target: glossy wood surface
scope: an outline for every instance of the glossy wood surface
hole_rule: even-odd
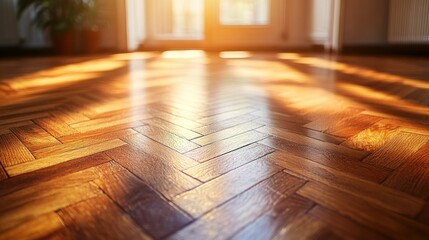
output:
[[[307,54],[254,52],[244,55],[209,53],[198,51],[173,51],[168,53],[146,52],[91,56],[0,59],[0,239],[388,239],[392,238],[429,239],[429,58],[365,56],[338,56]],[[222,58],[218,56],[240,56],[245,58]]]

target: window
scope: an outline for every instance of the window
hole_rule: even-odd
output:
[[[267,25],[269,21],[269,0],[220,0],[220,14],[219,12],[220,20],[220,24],[225,25]]]
[[[162,39],[200,39],[203,37],[204,15],[204,0],[153,0],[154,6],[155,34],[157,38]]]

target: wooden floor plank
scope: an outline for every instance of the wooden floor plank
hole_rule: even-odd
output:
[[[263,145],[257,144],[252,144],[237,150],[207,161],[183,171],[193,177],[201,181],[206,182],[210,180],[226,173],[249,162],[264,156],[274,151],[274,150],[270,148]]]
[[[334,144],[338,144],[343,143],[344,139],[339,137],[333,136],[326,133],[303,127],[300,125],[296,123],[292,122],[287,122],[282,120],[270,119],[255,119],[254,122],[262,124],[272,128],[297,134],[314,139],[325,142],[333,143]]]
[[[185,155],[194,159],[199,162],[203,162],[213,158],[224,154],[232,151],[239,148],[261,140],[268,136],[265,134],[259,133],[255,131],[251,131],[220,141],[219,141],[188,152]]]
[[[242,228],[256,219],[256,218],[276,205],[276,203],[282,199],[282,195],[268,188],[267,186],[272,186],[271,179],[267,179],[229,201],[223,205],[206,214],[194,222],[173,235],[168,239],[227,239],[231,237]],[[287,179],[289,183],[289,191],[293,191],[296,187],[300,186],[302,182],[291,177]],[[288,192],[284,192],[284,194],[288,194]]]
[[[361,162],[348,156],[343,155],[329,149],[319,148],[314,148],[312,144],[309,146],[295,143],[287,140],[274,137],[270,137],[260,142],[260,143],[293,155],[311,160],[346,173],[352,174],[361,178],[376,182],[380,182],[385,179],[390,172],[382,167],[375,167],[369,164]]]
[[[3,179],[4,180],[8,178],[8,176],[3,166],[0,164],[0,183]]]
[[[46,112],[40,112],[42,113],[24,114],[13,116],[6,118],[0,118],[0,125],[12,124],[18,122],[24,122],[30,120],[45,118],[50,116],[50,114]]]
[[[399,126],[381,120],[363,131],[360,132],[352,137],[348,138],[342,145],[349,148],[371,152],[375,151],[385,145],[392,137],[399,132]]]
[[[205,135],[213,133],[241,124],[251,121],[257,118],[257,116],[249,115],[245,115],[241,116],[230,119],[225,120],[225,121],[220,123],[218,122],[203,126],[196,128],[192,129],[196,132]]]
[[[165,164],[170,165],[179,170],[183,170],[191,167],[196,165],[198,162],[175,151],[149,138],[141,134],[134,134],[136,135],[131,135],[121,138],[122,140],[135,147],[151,155],[156,157],[165,163]]]
[[[37,159],[32,161],[19,164],[11,166],[6,168],[7,173],[11,176],[14,176],[37,170],[75,159],[87,156],[125,145],[126,143],[118,139],[108,141],[86,147],[46,157]]]
[[[381,118],[380,117],[364,114],[358,114],[358,115],[345,119],[339,122],[333,126],[329,127],[325,132],[332,135],[344,138],[348,138],[353,136],[362,131],[368,128],[372,125],[381,120]]]
[[[286,227],[297,218],[305,214],[314,204],[312,201],[296,195],[292,195],[279,201],[273,208],[261,216],[255,221],[245,227],[245,228],[231,238],[237,240],[241,239],[245,240],[246,239],[273,239],[282,229]]]
[[[329,225],[341,238],[350,239],[386,239],[386,237],[361,225],[350,219],[336,212],[318,205],[310,210],[309,213],[310,215],[315,217]]]
[[[396,169],[400,165],[413,154],[429,141],[429,136],[410,133],[402,132],[394,136],[390,141],[389,141],[381,148],[363,160],[364,162],[379,166],[381,166],[392,169]]]
[[[222,130],[215,133],[213,133],[191,140],[194,142],[202,146],[218,141],[238,135],[244,133],[248,131],[253,130],[262,126],[263,125],[251,122],[247,122],[247,123],[240,124],[233,127]]]
[[[79,132],[64,122],[60,121],[57,119],[53,117],[48,117],[50,118],[41,118],[34,120],[35,123],[44,129],[52,135],[57,138],[64,136],[65,136],[78,133]]]
[[[305,125],[305,127],[318,131],[324,131],[328,129],[329,127],[334,125],[338,122],[342,120],[353,116],[363,111],[361,109],[351,108],[345,109],[347,110],[336,112],[336,113],[321,117],[317,120],[312,122]]]
[[[19,127],[34,124],[32,121],[26,120],[28,121],[20,121],[8,124],[2,125],[0,125],[0,135],[10,133],[10,130],[8,129],[15,127]]]
[[[60,164],[34,171],[24,174],[12,177],[0,182],[0,196],[3,196],[18,190],[31,187],[32,186],[44,182],[52,180],[54,178],[82,171],[89,168],[111,161],[112,160],[103,154],[95,154],[88,156],[84,157],[65,162]]]
[[[13,134],[9,133],[10,134],[0,135],[0,160],[3,166],[6,167],[34,160],[34,156],[31,153],[21,141]]]
[[[118,126],[116,125],[131,124],[139,125],[139,121],[142,120],[147,119],[152,117],[152,115],[145,113],[141,114],[139,114],[128,116],[115,115],[110,117],[93,119],[88,121],[76,123],[77,124],[73,124],[70,126],[82,133],[113,127]]]
[[[0,238],[5,240],[24,239],[40,239],[48,237],[51,234],[63,228],[64,228],[63,224],[59,217],[56,213],[49,213],[27,221],[15,227],[4,232],[0,232]]]
[[[383,185],[391,187],[410,194],[414,195],[423,199],[429,199],[429,144],[427,144],[418,151],[412,155],[407,159],[405,163],[400,166],[383,182]]]
[[[429,233],[429,227],[423,225],[417,222],[391,212],[385,211],[383,209],[379,208],[349,194],[328,186],[309,182],[297,192],[299,194],[312,200],[323,206],[333,210],[338,211],[355,220],[363,225],[387,235],[391,236],[392,235],[401,238],[408,238],[423,239],[427,237]]]
[[[196,188],[182,194],[174,198],[173,202],[190,214],[195,217],[199,217],[213,208],[227,201],[250,187],[280,171],[280,168],[267,162],[264,158],[262,158],[245,165],[207,183],[205,183]],[[219,186],[224,186],[220,190]]]
[[[40,127],[34,124],[30,125],[12,128],[11,130],[24,144],[30,151],[34,151],[38,149],[44,148],[60,144],[62,143],[59,141]]]
[[[182,227],[189,223],[192,219],[188,216],[184,214],[174,207],[168,202],[162,198],[154,191],[145,184],[139,179],[128,171],[115,163],[109,163],[98,166],[101,177],[96,180],[96,184],[111,198],[121,206],[134,220],[146,232],[157,239],[162,238],[178,230]]]
[[[188,129],[164,120],[159,118],[151,118],[153,119],[143,120],[142,119],[142,123],[152,126],[155,126],[170,132],[180,137],[190,140],[201,136],[201,134],[200,134]]]
[[[0,232],[9,229],[29,220],[34,217],[58,210],[71,204],[94,196],[100,193],[99,189],[93,185],[87,183],[85,184],[80,184],[79,187],[64,187],[60,186],[59,188],[45,190],[36,194],[32,194],[34,200],[28,199],[26,203],[21,205],[17,205],[13,208],[2,211],[0,219]],[[10,204],[10,197],[7,199],[1,198],[9,204]]]
[[[421,199],[416,198],[404,193],[380,185],[369,181],[363,180],[354,176],[344,173],[340,171],[306,159],[286,154],[286,153],[275,152],[267,156],[267,159],[285,168],[290,171],[306,177],[312,180],[337,188],[364,199],[383,208],[412,217],[415,217],[423,207],[424,203]],[[385,200],[389,198],[389,202]]]
[[[140,126],[142,127],[135,128],[135,130],[148,137],[173,149],[179,152],[180,153],[184,153],[197,148],[199,147],[199,145],[186,139],[177,136],[160,128],[152,126]]]
[[[319,140],[299,134],[287,131],[288,130],[282,129],[265,126],[261,128],[258,128],[257,131],[282,138],[295,143],[303,145],[309,145],[314,148],[326,151],[333,152],[347,156],[353,159],[361,159],[367,155],[367,153],[362,151],[358,151],[327,142]]]
[[[122,210],[113,203],[106,197],[101,195],[67,207],[60,210],[58,214],[64,222],[64,223],[71,231],[72,238],[77,239],[151,239],[148,235],[143,232]]]
[[[63,154],[71,151],[87,147],[97,144],[112,140],[121,138],[130,135],[138,133],[131,129],[123,129],[125,130],[112,131],[114,132],[101,133],[98,135],[86,137],[81,137],[79,140],[49,147],[44,148],[33,151],[33,155],[37,158],[42,158],[47,157],[53,155]]]
[[[148,154],[147,154],[140,150],[129,146],[125,146],[107,151],[106,154],[130,171],[136,175],[147,184],[164,195],[167,199],[171,199],[177,195],[190,189],[194,188],[200,184],[200,182],[179,171],[171,166]]]
[[[307,239],[340,239],[331,229],[328,229],[326,224],[318,219],[313,217],[310,215],[301,215],[287,226],[285,227],[274,236],[273,239],[296,239],[300,238]]]
[[[86,239],[232,239],[385,239],[395,238],[426,239],[429,234],[429,162],[428,158],[429,130],[429,85],[427,81],[428,58],[358,55],[327,55],[311,53],[283,53],[251,51],[245,58],[225,59],[223,53],[196,51],[167,51],[53,57],[49,56],[6,58],[0,59],[0,238]],[[188,54],[202,54],[188,59]]]

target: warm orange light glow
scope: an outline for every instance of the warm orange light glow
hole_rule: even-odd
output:
[[[144,60],[152,58],[158,56],[159,54],[155,52],[131,52],[133,53],[128,53],[116,54],[112,56],[113,59],[118,60]]]
[[[321,68],[344,72],[343,73],[356,75],[361,77],[374,79],[379,81],[386,82],[396,83],[401,82],[404,84],[416,87],[421,88],[429,89],[429,84],[415,79],[400,76],[381,72],[360,67],[353,66],[348,64],[337,62],[319,58],[309,57],[307,58],[300,58],[295,60],[295,62]]]
[[[163,52],[161,56],[165,59],[184,59],[201,58],[205,57],[205,52],[201,50],[176,50],[172,51],[167,51]]]
[[[300,54],[294,53],[278,53],[277,56],[278,59],[286,60],[290,60],[299,59],[301,57]]]
[[[224,52],[220,52],[219,55],[220,58],[228,59],[232,59],[247,58],[251,57],[253,55],[250,52],[246,51],[222,51]]]
[[[58,85],[77,82],[87,80],[99,76],[99,74],[93,73],[71,73],[69,74],[51,77],[22,78],[12,81],[8,83],[14,90],[18,90],[34,88],[43,87],[48,87],[51,85]]]
[[[97,77],[103,72],[107,71],[111,71],[119,68],[125,66],[125,62],[113,60],[109,58],[99,59],[69,64],[33,73],[15,78],[8,79],[6,81],[13,89],[18,90],[42,87],[46,87],[53,86],[86,80]]]

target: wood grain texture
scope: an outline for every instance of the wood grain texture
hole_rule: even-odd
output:
[[[354,221],[336,212],[318,205],[310,210],[309,213],[310,215],[315,217],[322,221],[328,225],[332,228],[334,232],[338,233],[340,238],[351,239],[384,239],[387,237],[375,231],[368,229]]]
[[[144,182],[164,195],[166,198],[171,199],[177,195],[190,189],[194,188],[200,184],[200,182],[191,177],[164,163],[158,159],[135,148],[128,146],[124,146],[119,148],[106,151],[106,154],[123,166],[141,178]]]
[[[391,169],[395,169],[399,166],[404,163],[404,161],[417,151],[424,145],[429,141],[429,136],[416,134],[411,133],[401,132],[394,137],[381,148],[363,160],[364,162],[369,163],[374,165],[386,167]]]
[[[326,116],[324,116],[312,122],[305,125],[305,127],[318,131],[324,131],[328,129],[330,127],[336,124],[340,121],[353,116],[360,113],[363,110],[359,109],[353,108],[349,108],[342,111],[337,111],[339,112],[332,113]]]
[[[429,156],[428,59],[409,57],[267,52],[251,51],[246,58],[223,58],[224,53],[196,51],[168,51],[164,52],[138,52],[89,55],[0,58],[0,239],[266,239],[427,239],[429,224]]]
[[[0,232],[11,228],[34,217],[58,210],[71,204],[94,196],[100,193],[99,189],[93,185],[86,183],[81,183],[79,187],[60,187],[42,191],[37,194],[33,193],[34,197],[27,199],[27,203],[20,205],[15,204],[14,208],[9,207],[8,209],[2,210],[0,221]],[[9,204],[12,197],[6,198],[8,199],[2,198],[2,200]],[[10,196],[16,196],[15,194]]]
[[[98,166],[100,178],[96,180],[96,184],[111,198],[121,206],[142,229],[155,238],[162,238],[178,230],[182,227],[189,223],[192,219],[173,206],[166,200],[161,197],[153,190],[130,172],[115,163],[109,163]]]
[[[52,135],[57,138],[77,133],[79,132],[73,128],[69,125],[61,121],[60,121],[53,117],[48,117],[50,118],[42,118],[34,120],[35,123],[44,129]]]
[[[217,122],[213,123],[192,129],[198,133],[205,135],[213,133],[224,130],[225,129],[233,127],[237,125],[241,124],[257,119],[257,116],[249,115],[246,114],[241,116],[230,119],[228,119],[223,122]]]
[[[59,141],[51,135],[38,126],[34,124],[30,125],[29,125],[13,128],[11,129],[14,134],[19,138],[30,151],[34,151],[38,149],[45,148],[47,147],[57,145],[62,143]]]
[[[71,234],[74,239],[151,239],[148,235],[143,232],[124,212],[106,197],[101,195],[62,209],[58,213],[66,226],[71,229]]]
[[[232,151],[239,148],[261,140],[267,137],[268,135],[260,133],[254,131],[250,131],[221,141],[212,143],[213,144],[206,145],[200,148],[187,152],[185,155],[194,159],[199,162],[203,162],[215,157],[219,156]]]
[[[247,123],[240,124],[233,127],[229,128],[213,133],[191,140],[194,142],[200,145],[205,145],[218,141],[249,131],[257,128],[262,126],[263,125],[251,122],[247,122]]]
[[[392,211],[409,216],[415,217],[423,206],[424,202],[420,199],[416,198],[404,193],[382,186],[378,184],[355,177],[334,169],[306,159],[278,152],[276,152],[267,156],[268,160],[285,168],[290,171],[306,177],[313,180],[348,192],[358,197],[361,197],[377,205],[381,208],[385,208]],[[387,197],[390,201],[385,201]]]
[[[219,205],[235,196],[259,182],[271,176],[280,170],[280,168],[272,164],[266,162],[265,159],[261,158],[234,170],[226,174],[207,183],[203,184],[196,188],[182,194],[174,198],[173,202],[189,213],[194,217],[198,217],[213,208]],[[219,186],[224,186],[220,190]]]
[[[105,133],[98,135],[86,137],[81,137],[79,140],[71,142],[67,142],[63,144],[44,148],[33,151],[33,155],[37,158],[41,158],[46,157],[53,155],[63,154],[71,151],[76,150],[90,146],[117,139],[130,135],[138,133],[131,129],[125,129],[121,130]]]
[[[326,133],[307,128],[304,127],[294,122],[288,122],[281,119],[267,119],[262,118],[254,120],[254,122],[262,124],[269,127],[277,129],[281,129],[282,131],[286,131],[294,133],[301,135],[318,140],[331,143],[338,144],[343,143],[344,139],[339,137],[333,136]]]
[[[429,144],[427,144],[418,151],[409,157],[406,162],[397,168],[382,184],[416,196],[427,200],[429,197]]]
[[[48,181],[52,179],[60,176],[64,176],[75,172],[79,172],[92,167],[111,161],[112,160],[103,154],[96,154],[76,159],[72,161],[68,161],[63,163],[24,174],[12,177],[0,182],[0,196],[25,188],[31,187],[33,185]]]
[[[126,144],[124,142],[118,139],[108,141],[86,147],[46,157],[20,164],[11,166],[6,168],[7,173],[12,176],[14,176],[44,168],[75,159],[91,155],[97,153],[101,152],[121,146]]]
[[[158,142],[175,150],[180,153],[184,153],[197,148],[199,147],[199,145],[186,139],[182,138],[164,130],[160,128],[152,126],[140,126],[142,127],[135,128],[135,130],[148,137]]]
[[[252,144],[218,157],[212,159],[200,164],[185,170],[185,173],[201,181],[206,182],[212,179],[222,175],[234,169],[254,160],[264,156],[274,151],[273,149],[259,144]]]
[[[342,145],[353,149],[362,150],[372,152],[379,149],[397,133],[399,132],[399,126],[388,122],[381,120],[363,131],[347,139]]]
[[[239,195],[230,201],[206,214],[190,225],[184,228],[170,237],[170,239],[226,239],[232,236],[243,227],[252,222],[257,217],[275,205],[282,197],[280,194],[267,188],[270,182],[266,180]]]
[[[338,211],[344,214],[365,226],[387,235],[393,235],[399,238],[408,238],[423,239],[429,235],[429,227],[422,225],[400,215],[386,211],[358,198],[337,189],[315,183],[307,183],[304,187],[298,190],[298,194],[311,199],[321,205],[333,210]]]
[[[151,118],[153,119],[143,120],[142,123],[160,128],[170,132],[180,137],[190,140],[201,136],[201,134],[200,134],[188,129],[164,120],[163,119],[155,118]]]
[[[313,148],[319,149],[320,150],[334,153],[341,154],[348,157],[352,159],[361,159],[368,155],[367,153],[362,151],[358,151],[338,145],[308,137],[304,135],[291,132],[284,129],[265,126],[257,129],[257,131],[285,139],[292,142],[303,145],[309,145]]]
[[[15,127],[19,127],[29,125],[35,124],[31,121],[18,121],[20,122],[15,122],[10,124],[0,125],[0,135],[9,133],[12,132],[8,129]]]
[[[0,233],[0,238],[5,240],[24,239],[38,239],[47,238],[51,234],[63,228],[64,228],[63,224],[59,217],[56,213],[48,213],[34,219],[31,219],[15,227],[4,232]]]
[[[137,134],[135,135],[131,135],[121,138],[126,142],[131,145],[143,151],[144,152],[156,157],[162,161],[163,161],[168,165],[170,165],[179,170],[182,170],[194,166],[199,163],[194,160],[186,156],[182,155],[175,151],[141,134]]]
[[[3,166],[7,167],[26,162],[34,160],[34,156],[31,153],[25,146],[14,134],[10,133],[11,134],[0,135],[0,160]]]
[[[296,195],[293,195],[280,200],[273,208],[262,215],[255,221],[247,226],[242,230],[235,235],[232,239],[238,240],[239,239],[273,239],[282,229],[286,227],[290,224],[297,218],[305,214],[314,204],[312,201]]]
[[[311,144],[310,146],[298,144],[287,140],[274,137],[271,137],[260,142],[260,143],[293,155],[311,160],[332,168],[366,179],[377,182],[383,181],[389,172],[385,169],[377,167],[358,161],[358,159],[353,160],[353,158],[328,149],[320,148],[314,148]]]
[[[369,115],[363,114],[358,114],[358,115],[348,118],[339,122],[333,126],[329,127],[325,132],[332,135],[344,138],[349,138],[366,129],[375,123],[381,120],[381,118],[376,116]]]

